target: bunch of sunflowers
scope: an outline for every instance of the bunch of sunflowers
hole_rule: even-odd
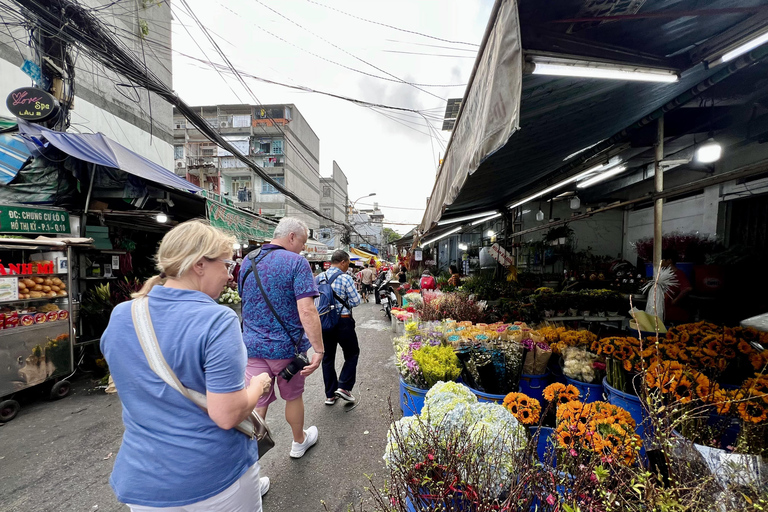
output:
[[[677,361],[664,360],[652,363],[645,374],[646,385],[650,388],[656,390],[663,395],[674,397],[675,401],[685,404],[690,403],[696,400],[707,402],[711,400],[713,386],[709,379],[702,373]]]
[[[726,416],[736,416],[746,423],[757,425],[768,423],[768,375],[757,375],[754,377],[746,380],[740,388],[731,390],[715,387],[711,400],[719,415]]]
[[[764,368],[768,363],[768,352],[759,350],[752,343],[759,343],[764,346],[768,345],[768,333],[762,333],[752,328],[718,326],[709,322],[698,322],[674,327],[669,330],[660,345],[663,358],[679,361],[699,370],[712,369],[723,371],[733,361],[739,358],[743,358],[749,361],[754,370],[758,371]]]
[[[538,332],[544,336],[552,349],[553,353],[562,353],[568,347],[589,347],[597,338],[595,334],[585,330],[570,330],[563,327],[548,327],[539,327]]]
[[[538,400],[522,393],[514,392],[506,395],[502,405],[521,423],[526,426],[537,425],[540,418],[541,406]]]
[[[570,455],[575,456],[582,454],[597,454],[605,464],[614,462],[629,465],[635,461],[637,452],[642,448],[642,441],[635,431],[635,422],[627,411],[615,405],[599,401],[587,404],[575,400],[558,406],[556,417],[557,421],[556,436],[558,446],[569,451]]]
[[[578,388],[570,384],[567,385],[557,382],[547,386],[543,391],[543,396],[545,400],[551,404],[553,403],[560,405],[573,401],[578,401],[580,394]]]

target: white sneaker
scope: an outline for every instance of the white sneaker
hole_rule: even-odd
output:
[[[301,458],[309,448],[313,446],[317,442],[318,436],[318,431],[316,426],[310,426],[308,429],[304,430],[305,435],[305,439],[303,443],[292,442],[292,448],[290,452],[290,457],[295,458]]]
[[[269,477],[260,477],[259,481],[260,487],[260,495],[263,497],[268,491],[270,487],[270,481]]]

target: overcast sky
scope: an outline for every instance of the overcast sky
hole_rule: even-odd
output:
[[[388,221],[419,223],[434,182],[439,154],[443,155],[450,133],[440,131],[446,99],[462,97],[494,0],[186,0],[235,67],[241,71],[271,80],[305,87],[375,103],[424,111],[435,130],[428,130],[425,119],[414,113],[383,111],[387,115],[342,100],[245,79],[261,104],[294,103],[320,139],[320,175],[329,176],[335,159],[348,178],[350,200],[376,191],[377,196],[358,201],[358,207],[378,201]],[[173,86],[182,99],[192,105],[256,102],[231,74],[223,74],[225,81],[208,65],[174,53]],[[173,46],[175,51],[218,63],[224,63],[178,0],[173,0]],[[360,20],[349,15],[447,40],[473,44],[449,43]],[[453,87],[410,86],[396,81]],[[389,226],[404,234],[413,226]],[[382,205],[418,209],[414,210],[386,208]]]

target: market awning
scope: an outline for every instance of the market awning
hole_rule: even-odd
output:
[[[590,2],[567,0],[552,0],[544,10],[533,0],[518,0],[519,9],[512,0],[498,0],[502,7],[489,25],[489,33],[521,34],[526,66],[512,69],[512,61],[501,62],[509,72],[494,74],[509,81],[501,87],[515,89],[523,79],[520,103],[508,101],[497,109],[511,127],[519,119],[520,129],[496,149],[478,154],[478,145],[462,128],[471,102],[492,90],[493,85],[484,80],[479,68],[469,85],[449,146],[420,228],[423,233],[434,234],[436,222],[506,207],[558,176],[574,174],[588,159],[621,143],[629,144],[632,133],[652,121],[650,117],[661,109],[673,109],[699,96],[698,88],[735,64],[707,65],[718,52],[750,37],[766,26],[765,3],[758,0],[736,1],[698,0],[627,2]],[[663,69],[679,73],[679,81],[672,83],[661,83],[523,74],[536,59],[566,58],[573,61],[622,63],[630,67]],[[476,155],[477,166],[467,165],[451,172],[451,153]],[[519,10],[519,24],[510,23],[501,16],[506,4]],[[478,55],[480,66],[494,55],[490,36]]]
[[[259,242],[263,242],[271,239],[274,232],[275,224],[272,224],[255,215],[240,209],[226,205],[207,199],[206,202],[206,215],[211,224],[216,227],[234,235],[241,241],[246,241],[251,240]]]
[[[130,150],[100,133],[90,134],[79,134],[55,131],[20,120],[18,124],[20,133],[28,140],[39,147],[49,143],[61,151],[78,159],[106,167],[118,169],[148,181],[176,189],[191,192],[198,192],[200,188],[174,173]]]

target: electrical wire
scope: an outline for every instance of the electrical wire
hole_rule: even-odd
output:
[[[306,0],[310,3],[335,11],[346,16],[350,17],[369,23],[381,26],[395,30],[420,36],[452,44],[459,44],[477,47],[479,47],[478,44],[459,41],[454,41],[433,36],[415,31],[405,29],[364,18],[345,12],[333,7],[318,2],[313,0]]]
[[[405,80],[355,55],[341,47],[317,34],[308,29],[269,6],[260,0],[252,0],[263,6],[275,14],[279,16],[324,42],[355,59],[391,77],[402,84],[410,86],[420,91],[430,95],[443,101],[447,101],[447,100],[435,94]]]

